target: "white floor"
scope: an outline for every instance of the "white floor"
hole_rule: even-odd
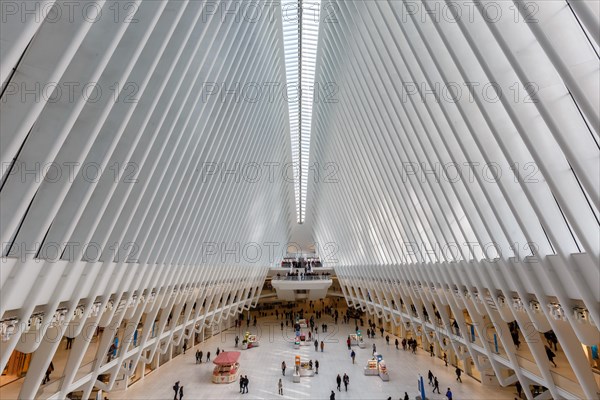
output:
[[[260,347],[241,351],[241,373],[247,375],[250,381],[248,394],[240,394],[238,382],[230,384],[211,384],[212,363],[195,364],[195,348],[188,350],[186,355],[179,356],[133,385],[127,391],[109,393],[109,400],[156,399],[171,399],[174,394],[172,387],[175,381],[180,381],[184,388],[184,399],[328,399],[332,389],[336,392],[336,399],[387,399],[389,395],[395,400],[404,396],[405,390],[413,400],[418,395],[417,382],[419,373],[426,377],[429,368],[439,378],[441,394],[433,394],[426,381],[427,399],[444,399],[445,390],[450,387],[456,400],[513,399],[516,395],[509,389],[484,386],[475,380],[463,374],[463,384],[455,382],[454,367],[446,367],[438,358],[432,358],[422,350],[418,350],[416,355],[402,349],[396,350],[393,344],[387,346],[384,339],[366,339],[367,349],[354,348],[356,353],[356,365],[352,364],[346,344],[347,335],[353,332],[355,325],[335,324],[328,317],[326,322],[329,326],[329,332],[325,334],[319,333],[318,337],[325,342],[324,352],[314,352],[314,346],[303,346],[298,350],[293,349],[292,341],[293,335],[291,327],[282,332],[278,322],[273,318],[259,319],[258,327],[248,329],[259,336]],[[391,379],[385,383],[377,376],[364,376],[363,368],[370,357],[373,341],[386,361]],[[300,383],[292,383],[294,356],[301,354],[302,360],[312,359],[320,362],[319,374],[314,377],[302,377]],[[234,346],[235,329],[213,337],[198,347],[205,353],[210,350],[213,360],[217,346],[228,351],[236,350]],[[348,392],[336,390],[336,375],[349,374],[350,382]],[[282,375],[280,366],[284,359],[288,367],[284,380],[284,396],[277,395],[277,382]],[[242,337],[243,328],[237,333]]]

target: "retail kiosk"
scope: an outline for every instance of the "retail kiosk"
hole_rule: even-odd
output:
[[[354,346],[358,346],[361,348],[365,348],[366,346],[366,342],[365,344],[364,340],[360,331],[358,331],[356,332],[358,333],[349,335],[350,337],[351,345]]]
[[[367,364],[364,368],[364,375],[371,376],[378,376],[384,381],[389,381],[389,376],[386,364],[381,354],[375,353],[372,359],[368,360]]]
[[[311,377],[315,375],[315,372],[312,360],[308,362],[302,361],[299,355],[295,355],[295,367],[293,379],[294,382],[299,382],[301,377]]]
[[[212,362],[217,365],[214,369],[212,376],[212,382],[218,384],[222,384],[235,382],[239,376],[239,365],[238,361],[240,356],[240,352],[227,352],[223,351]]]
[[[246,332],[244,336],[244,338],[242,342],[242,349],[249,349],[254,347],[258,347],[260,343],[257,339],[256,335],[250,334],[250,332]]]
[[[308,336],[305,332],[297,331],[295,337],[294,347],[299,349],[299,346],[307,346],[312,344],[313,343],[309,341]]]

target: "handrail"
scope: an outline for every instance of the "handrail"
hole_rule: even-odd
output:
[[[289,276],[273,276],[272,279],[273,280],[298,281],[322,280],[331,280],[331,275],[291,275]]]

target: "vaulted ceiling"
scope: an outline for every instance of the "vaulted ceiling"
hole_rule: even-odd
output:
[[[317,244],[335,243],[336,262],[379,264],[491,259],[518,256],[587,253],[597,262],[600,249],[598,202],[599,186],[597,9],[592,2],[476,2],[459,5],[448,1],[327,2],[315,11],[305,2],[300,14],[265,3],[259,8],[224,2],[138,2],[110,17],[100,3],[65,18],[65,3],[46,1],[46,19],[13,11],[2,28],[2,174],[1,207],[3,255],[42,259],[193,264],[206,262],[207,247],[219,243],[275,242],[284,249],[296,222],[305,218]],[[311,109],[303,104],[304,92],[314,96]],[[284,27],[288,41],[295,37],[295,46],[284,46]],[[288,96],[299,81],[300,97]],[[264,251],[260,263],[275,262]],[[318,62],[314,72],[303,56]],[[220,264],[228,258],[210,254]]]

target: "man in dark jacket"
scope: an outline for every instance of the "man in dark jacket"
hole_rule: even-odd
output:
[[[179,393],[180,383],[178,380],[173,387],[174,392],[174,400],[177,400],[177,397]]]

